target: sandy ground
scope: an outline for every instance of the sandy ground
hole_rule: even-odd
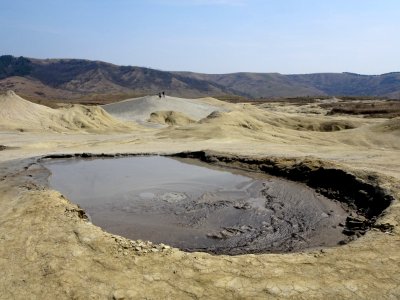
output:
[[[86,107],[70,108],[61,112],[30,106],[15,95],[10,94],[0,97],[0,146],[0,184],[0,299],[175,299],[280,299],[284,298],[305,299],[398,299],[400,295],[400,154],[400,119],[367,119],[355,117],[325,116],[323,111],[315,107],[301,107],[257,108],[250,105],[233,105],[223,111],[189,124],[162,128],[147,128],[115,119],[100,108],[92,108],[103,117],[89,122],[91,114]],[[226,153],[256,157],[291,158],[301,161],[324,161],[343,169],[375,178],[395,199],[379,218],[376,224],[389,224],[390,230],[372,230],[347,245],[288,254],[266,254],[231,256],[216,256],[204,253],[186,253],[166,246],[128,240],[105,232],[82,218],[82,211],[58,192],[46,188],[47,173],[31,158],[50,154],[81,153],[149,153],[164,154],[205,149]],[[218,106],[218,100],[208,99],[210,105]]]

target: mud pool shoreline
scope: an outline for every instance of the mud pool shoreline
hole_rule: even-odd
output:
[[[342,232],[346,219],[349,215],[340,205],[318,194],[304,185],[259,173],[235,170],[236,175],[229,175],[232,169],[218,168],[209,169],[206,163],[191,165],[187,159],[184,164],[163,156],[137,157],[101,160],[100,159],[48,160],[42,165],[52,171],[50,186],[60,191],[72,201],[80,205],[91,217],[91,221],[105,230],[132,239],[149,240],[156,243],[164,243],[190,252],[201,251],[210,253],[235,255],[250,253],[279,253],[347,243],[352,238]],[[228,178],[236,181],[226,186]]]
[[[231,155],[209,151],[198,151],[196,152],[184,152],[165,155],[180,160],[217,169],[225,168],[239,174],[250,174],[257,175],[269,174],[276,175],[296,181],[304,183],[313,188],[332,205],[326,212],[321,212],[326,217],[333,219],[332,216],[336,216],[334,224],[325,221],[319,224],[321,228],[317,232],[315,225],[305,230],[306,226],[295,217],[286,218],[289,210],[278,211],[284,207],[281,202],[270,201],[275,198],[266,195],[267,200],[265,207],[282,217],[256,222],[264,225],[258,227],[249,224],[253,210],[242,225],[233,224],[203,233],[207,236],[206,240],[215,239],[218,243],[209,243],[211,246],[201,247],[185,246],[185,243],[176,243],[172,237],[172,245],[186,251],[202,251],[217,254],[226,254],[233,255],[249,253],[281,253],[328,246],[343,245],[363,235],[371,228],[377,228],[385,231],[392,230],[390,226],[375,226],[376,219],[394,198],[387,191],[379,187],[374,174],[369,174],[360,178],[349,172],[343,171],[328,163],[321,161],[311,161],[286,158],[285,159],[260,157],[256,158]],[[112,154],[77,153],[73,154],[63,154],[42,156],[39,161],[74,158],[85,159],[151,156],[151,153],[122,153]],[[134,239],[139,237],[128,230],[119,228],[117,223],[108,228],[114,228],[109,232],[120,233],[124,236]],[[189,219],[196,220],[195,203],[180,209],[180,215],[186,210],[192,211]],[[237,206],[236,211],[245,211],[246,204],[233,202],[228,205],[221,206],[230,208]],[[205,208],[204,203],[198,213],[206,215],[214,209],[212,204]],[[338,214],[338,206],[333,205],[334,202],[341,203],[343,210]],[[272,234],[281,236],[272,240],[265,237]],[[166,243],[158,236],[154,241]],[[222,246],[216,246],[220,241],[224,242]],[[112,219],[108,218],[107,223],[113,223]],[[360,195],[369,199],[360,199]],[[142,218],[141,222],[146,222],[146,218]],[[297,230],[288,230],[291,226]],[[285,224],[284,229],[279,227]],[[299,233],[298,228],[302,228]]]

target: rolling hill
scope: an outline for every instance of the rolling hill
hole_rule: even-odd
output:
[[[104,103],[151,94],[156,94],[161,91],[165,91],[168,95],[191,98],[207,96],[239,96],[252,99],[259,98],[313,96],[366,96],[396,98],[400,100],[400,72],[390,73],[379,75],[363,75],[351,73],[328,73],[285,75],[277,73],[242,73],[220,74],[205,74],[189,72],[172,72],[132,66],[119,66],[104,62],[78,59],[39,59],[2,55],[0,59],[0,91],[13,90],[29,99],[70,100]]]
[[[352,73],[324,73],[308,74],[284,75],[277,73],[242,73],[222,74],[218,75],[214,74],[204,74],[185,72],[178,72],[178,74],[201,80],[211,81],[255,98],[264,97],[288,97],[311,96],[372,96],[393,98],[400,99],[400,72],[396,72],[379,75],[363,75]]]

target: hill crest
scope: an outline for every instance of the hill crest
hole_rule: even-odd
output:
[[[249,98],[269,98],[315,96],[366,96],[396,98],[400,99],[400,72],[395,72],[379,75],[364,75],[346,72],[342,73],[325,73],[284,75],[277,73],[258,73],[244,72],[225,74],[207,74],[188,72],[171,72],[133,66],[120,66],[100,61],[94,61],[79,59],[39,59],[2,55],[0,59],[0,92],[12,89],[27,98],[70,100],[105,103],[126,98],[133,98],[150,94],[157,94],[162,91],[172,96],[190,98],[210,96],[214,97],[225,96],[233,96]]]

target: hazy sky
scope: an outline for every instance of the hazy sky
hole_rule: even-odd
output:
[[[117,64],[142,66],[165,70],[183,70],[208,73],[225,73],[242,71],[257,72],[304,73],[345,71],[366,74],[378,74],[400,70],[400,0],[146,0],[0,0],[0,54],[41,58],[82,58],[107,61]]]

